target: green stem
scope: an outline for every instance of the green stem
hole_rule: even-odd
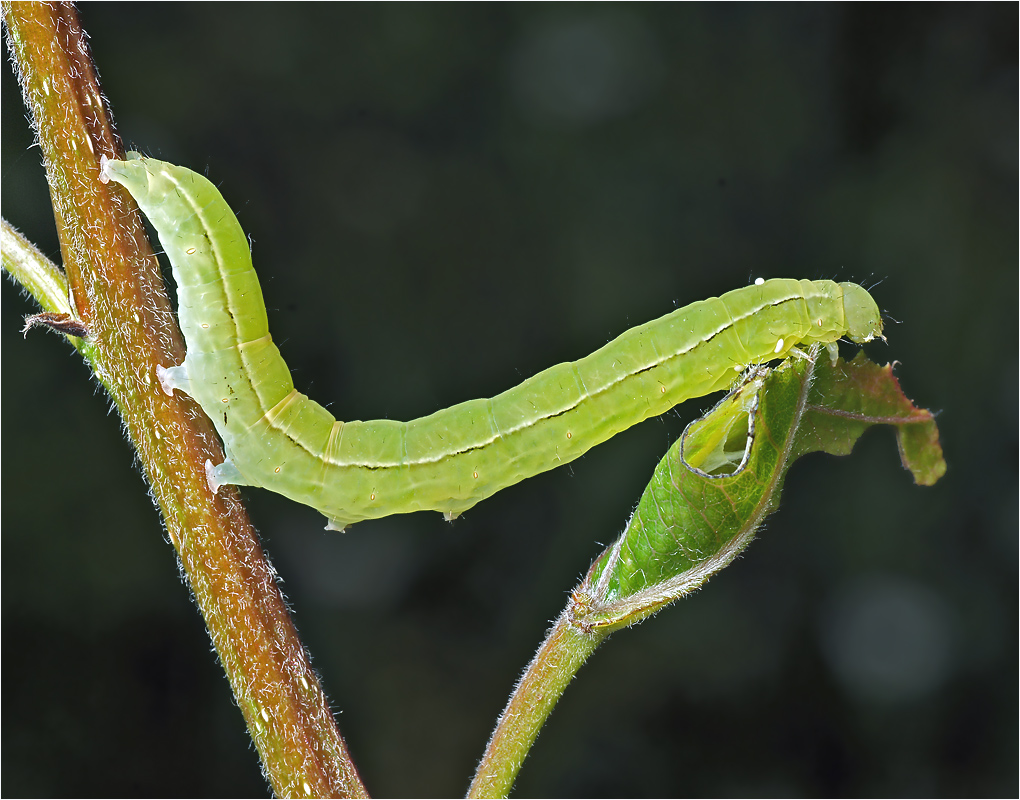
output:
[[[511,789],[524,760],[545,721],[568,685],[582,665],[608,634],[598,632],[591,634],[582,631],[570,622],[574,600],[556,621],[517,685],[495,728],[469,790],[468,797],[506,797]]]
[[[0,249],[2,253],[3,269],[38,302],[44,311],[56,313],[71,314],[72,310],[68,300],[68,286],[66,278],[62,272],[4,218],[0,223]]]

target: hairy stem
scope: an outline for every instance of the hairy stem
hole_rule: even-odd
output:
[[[547,718],[577,671],[608,634],[599,632],[587,634],[570,622],[573,602],[556,621],[517,685],[495,728],[468,792],[468,797],[504,797],[508,795],[525,758]]]
[[[164,517],[166,526],[274,790],[281,795],[364,796],[365,792],[277,586],[275,576],[235,491],[212,496],[204,477],[204,460],[223,461],[220,445],[207,418],[186,396],[165,397],[155,379],[155,366],[181,363],[183,347],[153,254],[135,205],[120,188],[99,182],[99,158],[124,156],[76,10],[71,4],[3,3],[8,43],[43,154],[60,242],[68,299],[55,309],[72,315],[88,333],[81,350],[116,403]],[[61,289],[59,271],[29,261],[28,271],[10,271],[47,311]],[[4,231],[4,263],[7,270],[8,231]]]

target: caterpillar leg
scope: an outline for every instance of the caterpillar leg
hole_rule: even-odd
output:
[[[156,372],[157,378],[165,394],[172,397],[174,389],[178,389],[190,396],[194,396],[191,390],[191,382],[187,367],[187,360],[180,365],[167,368],[159,365],[156,368]]]
[[[205,468],[208,485],[213,494],[217,494],[220,487],[224,485],[246,485],[247,482],[236,467],[233,462],[228,459],[218,465],[214,466],[211,461],[207,459],[205,463]]]
[[[324,530],[331,531],[344,532],[351,523],[347,521],[337,518],[331,518],[327,517],[327,524]]]
[[[790,356],[802,359],[811,362],[815,360],[810,354],[805,352],[798,347],[794,346],[789,349],[788,354]]]

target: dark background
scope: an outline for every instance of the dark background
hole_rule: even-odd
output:
[[[781,507],[743,557],[694,596],[604,645],[569,688],[520,773],[518,795],[1017,795],[1017,435],[1017,5],[631,6],[178,5],[84,5],[81,12],[124,141],[148,153],[210,174],[250,233],[274,332],[301,388],[345,418],[416,417],[469,397],[493,395],[550,364],[583,356],[629,327],[762,276],[851,279],[868,285],[887,315],[888,346],[868,345],[874,360],[894,360],[906,393],[938,416],[949,472],[935,488],[914,487],[888,430],[870,431],[849,459],[814,456],[793,466]],[[3,795],[264,795],[256,755],[115,415],[77,356],[54,335],[18,335],[28,305],[8,283],[2,299],[3,459]],[[516,678],[588,564],[621,529],[655,464],[685,423],[713,400],[701,399],[615,438],[576,463],[502,492],[449,526],[436,514],[402,515],[327,534],[317,513],[261,490],[244,493],[369,790],[380,795],[460,795]],[[59,261],[46,186],[9,64],[2,74],[3,215]]]

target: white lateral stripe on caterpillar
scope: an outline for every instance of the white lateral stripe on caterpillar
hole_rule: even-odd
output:
[[[155,227],[178,284],[179,320],[188,348],[183,364],[158,371],[161,383],[169,394],[175,387],[191,395],[211,418],[223,442],[228,459],[207,469],[211,488],[230,483],[265,487],[322,511],[336,530],[363,519],[430,509],[452,518],[502,488],[576,458],[614,434],[688,399],[730,387],[743,366],[786,356],[798,345],[829,344],[844,336],[860,343],[881,336],[881,316],[871,296],[857,284],[826,281],[768,280],[680,308],[662,318],[631,329],[584,359],[553,366],[494,398],[469,401],[407,423],[388,420],[342,422],[294,388],[290,373],[270,336],[265,307],[245,235],[220,193],[207,179],[185,168],[131,155],[127,161],[103,161],[103,178],[120,183],[128,190]]]

